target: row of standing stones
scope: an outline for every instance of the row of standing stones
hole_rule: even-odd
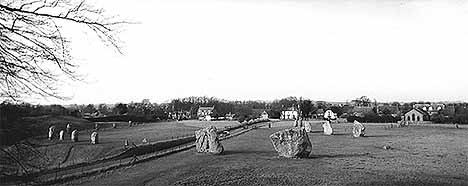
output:
[[[76,142],[78,142],[78,130],[71,130],[71,126],[72,125],[68,124],[66,129],[68,134],[69,132],[71,141]],[[50,126],[48,130],[48,138],[49,140],[53,140],[55,137],[57,133],[54,131],[56,131],[56,127],[54,126]],[[98,133],[95,131],[91,133],[90,138],[91,144],[98,144],[99,140],[98,139]],[[58,133],[58,137],[59,141],[63,141],[65,132],[66,131],[62,130]]]
[[[312,127],[310,123],[305,123],[305,125],[298,126],[291,128],[282,130],[269,135],[274,148],[280,156],[291,158],[295,158],[308,157],[312,150],[312,145],[309,139],[308,134],[311,130]],[[224,147],[220,144],[219,137],[216,127],[212,126],[202,129],[195,132],[196,140],[196,151],[200,153],[220,154],[224,151]],[[359,137],[364,136],[365,126],[359,122],[355,121],[353,125],[353,137]],[[328,121],[321,126],[324,128],[324,134],[328,135],[332,135],[333,131]]]
[[[296,158],[307,157],[311,154],[312,145],[309,139],[308,134],[311,130],[311,123],[304,123],[306,125],[283,130],[273,133],[270,137],[272,143],[279,156],[290,158]],[[359,122],[355,121],[353,125],[353,137],[360,137],[364,136],[365,126]],[[322,125],[323,129],[325,135],[333,135],[333,129],[328,121]]]

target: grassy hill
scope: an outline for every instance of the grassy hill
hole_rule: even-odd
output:
[[[48,130],[49,126],[54,125],[58,131],[66,129],[66,124],[70,123],[74,129],[80,130],[93,128],[93,123],[87,120],[71,116],[53,115],[42,115],[44,116],[30,117],[24,117],[16,121],[7,123],[1,123],[0,126],[0,145],[8,145],[13,144],[24,139],[34,137],[46,137]]]

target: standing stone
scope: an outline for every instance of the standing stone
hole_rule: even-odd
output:
[[[126,147],[129,146],[129,142],[127,138],[124,142],[124,146]]]
[[[64,140],[64,132],[65,134],[64,130],[61,130],[59,133],[59,140],[62,141]]]
[[[95,130],[92,134],[91,132],[91,144],[98,144],[99,142],[98,138],[98,134]]]
[[[365,126],[359,122],[355,120],[353,126],[353,136],[356,137],[362,137],[366,134],[364,132],[365,130]]]
[[[147,142],[148,144],[148,140],[145,138],[143,138],[142,143],[146,144]]]
[[[312,131],[312,126],[310,122],[306,122],[304,127],[305,131],[309,133],[310,132]]]
[[[73,130],[71,134],[71,140],[74,142],[78,142],[78,131],[77,130]]]
[[[300,118],[298,122],[299,122],[298,126],[299,124],[299,127],[303,127],[303,120],[301,119]]]
[[[49,127],[48,135],[48,139],[51,140],[53,139],[55,130],[56,127],[54,126],[50,126],[52,127]]]
[[[195,132],[196,140],[196,148],[197,152],[204,153],[220,154],[225,150],[219,141],[217,130],[214,126],[212,126],[199,130]]]
[[[294,127],[298,127],[298,120],[294,120]]]
[[[132,125],[132,121],[128,121],[129,127],[133,126]]]
[[[298,157],[308,157],[311,152],[312,148],[311,142],[309,140],[307,133],[304,129],[299,127],[287,129],[280,131],[276,132],[270,135],[271,142],[276,150],[280,156],[291,158]]]
[[[95,123],[95,130],[99,130],[99,124],[97,123]]]
[[[112,125],[112,129],[113,127],[115,130],[116,126],[116,123],[113,123]]]
[[[68,123],[66,127],[67,134],[71,134],[72,130],[71,132],[71,128],[72,128],[70,123]]]
[[[326,121],[322,126],[324,131],[324,134],[327,135],[331,135],[333,134],[333,130],[330,124],[330,121]]]

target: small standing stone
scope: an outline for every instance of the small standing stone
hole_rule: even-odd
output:
[[[64,130],[61,130],[59,133],[59,140],[62,141],[64,140],[64,132],[65,134]]]
[[[331,135],[333,134],[333,130],[331,126],[329,121],[327,121],[322,125],[324,132],[324,134],[327,135]]]
[[[148,144],[148,140],[145,138],[143,138],[142,143],[146,144],[147,142]]]
[[[306,132],[310,133],[312,130],[312,126],[310,122],[306,122],[304,127]]]
[[[99,142],[98,138],[98,134],[95,130],[92,134],[91,132],[91,144],[98,144]]]
[[[67,134],[71,134],[72,130],[71,131],[72,127],[70,123],[68,123],[66,127]]]
[[[78,142],[78,131],[77,130],[73,130],[71,134],[71,140],[74,142]]]
[[[97,123],[95,123],[95,128],[94,126],[95,130],[99,130],[99,124]]]
[[[113,123],[112,125],[112,129],[113,127],[115,130],[116,126],[116,123]]]
[[[50,126],[52,127],[49,127],[48,135],[48,139],[51,140],[53,139],[54,134],[55,130],[55,126]]]
[[[129,142],[127,138],[124,142],[124,146],[126,147],[129,146]]]
[[[132,125],[132,121],[128,121],[129,127],[133,126]]]
[[[353,136],[356,137],[361,137],[365,135],[364,133],[365,129],[365,126],[359,122],[355,120],[353,126]]]

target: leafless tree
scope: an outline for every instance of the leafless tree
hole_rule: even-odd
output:
[[[85,26],[101,40],[105,44],[114,48],[120,53],[120,42],[116,35],[117,31],[127,22],[115,20],[119,18],[106,16],[104,10],[95,8],[84,1],[62,0],[0,0],[0,98],[6,98],[7,97],[15,99],[36,96],[46,97],[65,98],[58,93],[57,82],[63,77],[77,80],[81,79],[76,71],[77,65],[71,62],[69,38],[61,33],[63,26],[69,24],[77,24]]]

